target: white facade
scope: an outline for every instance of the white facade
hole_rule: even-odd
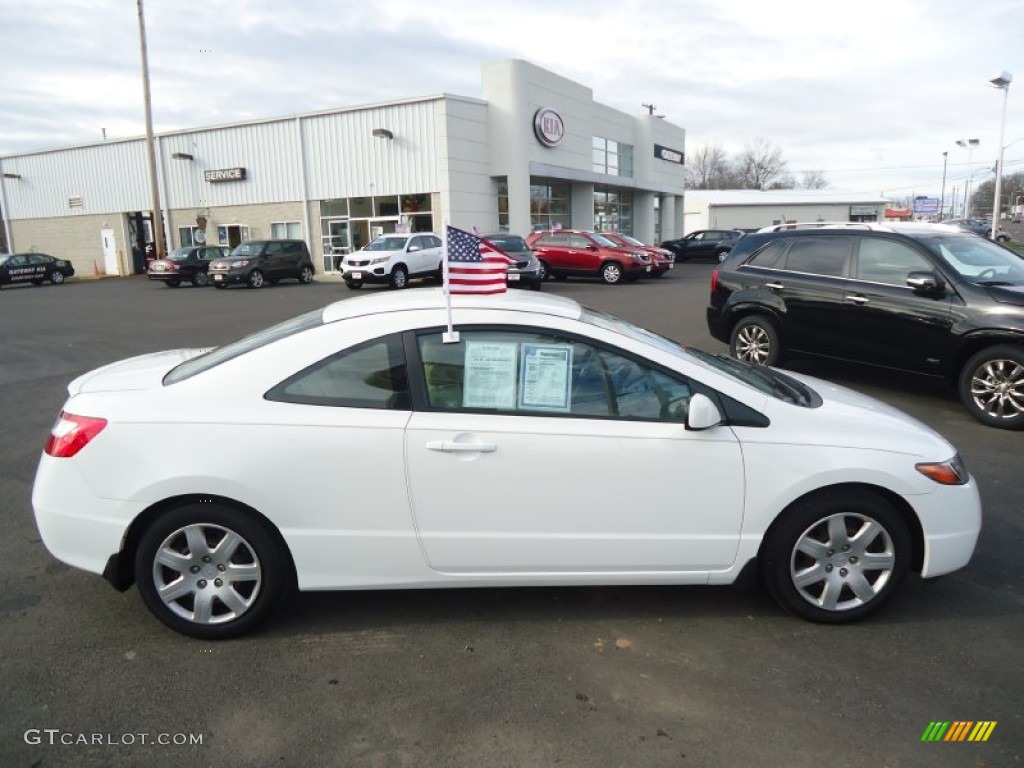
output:
[[[821,190],[689,190],[686,195],[684,234],[697,230],[710,229],[751,229],[788,222],[812,222],[883,221],[885,209],[888,203],[886,198],[856,193]]]
[[[522,234],[544,225],[620,229],[649,242],[683,234],[683,129],[650,115],[632,116],[594,102],[591,89],[520,60],[490,63],[483,67],[483,100],[446,94],[231,125],[169,132],[156,136],[158,188],[169,248],[201,242],[233,245],[240,240],[287,236],[304,238],[323,269],[332,269],[338,254],[360,247],[382,231],[439,230],[445,223],[486,232],[500,229]],[[79,274],[138,272],[139,249],[146,241],[151,202],[144,137],[0,157],[0,197],[11,251],[36,250],[71,259]],[[564,132],[557,142],[545,144],[534,128],[534,118],[542,108],[557,116]],[[100,232],[113,233],[118,256],[104,260]]]

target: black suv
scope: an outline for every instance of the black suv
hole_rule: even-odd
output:
[[[770,365],[780,364],[786,354],[815,355],[945,378],[958,386],[960,398],[970,414],[985,424],[1008,429],[1024,429],[1024,258],[1010,249],[948,226],[921,224],[862,224],[753,233],[742,238],[712,275],[707,321],[712,336],[729,344],[731,353],[739,359]]]
[[[725,230],[696,230],[678,239],[662,242],[660,246],[673,252],[676,262],[686,261],[699,258],[708,258],[720,261],[744,234],[743,230],[733,229]]]
[[[275,283],[282,279],[296,279],[303,284],[311,283],[315,272],[313,262],[306,243],[301,240],[254,240],[237,245],[229,256],[211,261],[208,273],[212,284],[217,288],[224,288],[230,284],[240,283],[252,288],[261,288],[266,282]]]

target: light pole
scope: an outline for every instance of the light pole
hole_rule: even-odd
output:
[[[939,217],[940,222],[944,217],[944,196],[945,190],[948,155],[948,151],[944,151],[942,154],[944,159],[943,162],[943,166],[942,189],[940,198]]]
[[[1000,202],[1003,167],[1004,151],[1003,147],[1009,87],[1013,77],[1011,73],[1003,71],[989,82],[996,88],[1003,90],[1004,96],[998,149],[998,154],[994,195],[994,205],[992,225],[990,236],[994,241],[999,226],[1001,207]]]
[[[969,218],[970,202],[970,192],[972,168],[972,156],[973,148],[980,144],[980,140],[976,138],[971,139],[962,139],[956,141],[957,146],[968,149],[968,174],[965,188],[963,208],[963,218]]]

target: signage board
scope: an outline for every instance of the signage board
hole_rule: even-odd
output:
[[[204,180],[213,183],[233,181],[240,181],[246,179],[246,168],[241,167],[227,169],[209,170],[204,171]]]

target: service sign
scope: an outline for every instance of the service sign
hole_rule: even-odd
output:
[[[564,137],[565,133],[564,123],[559,113],[549,108],[541,108],[535,113],[534,122],[534,132],[539,142],[549,147],[553,147],[559,144]]]
[[[204,171],[204,177],[205,181],[213,183],[246,180],[246,168],[242,167],[236,168],[213,170],[208,170]]]
[[[654,144],[654,156],[659,159],[678,164],[684,164],[684,154],[682,151],[674,150],[658,144]]]

